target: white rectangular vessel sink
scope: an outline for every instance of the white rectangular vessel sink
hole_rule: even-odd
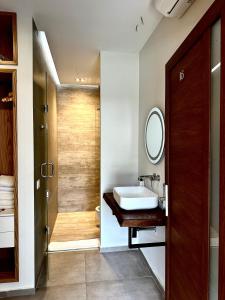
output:
[[[149,209],[153,209],[157,207],[158,205],[158,195],[153,192],[147,188],[142,186],[132,186],[128,187],[114,187],[113,192],[114,197],[116,201],[120,207],[126,210],[136,210]]]

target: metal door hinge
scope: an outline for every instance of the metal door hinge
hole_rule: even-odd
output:
[[[49,236],[50,232],[50,227],[46,225],[45,228],[46,235],[47,233]]]
[[[42,124],[40,125],[40,129],[44,130],[42,129],[48,129],[48,124],[46,123],[47,124]]]
[[[46,104],[47,105],[43,105],[44,111],[46,114],[48,111],[48,105]]]

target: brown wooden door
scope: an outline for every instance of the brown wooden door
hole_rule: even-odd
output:
[[[208,300],[209,264],[209,168],[209,151],[210,141],[209,137],[210,113],[210,31],[206,31],[201,37],[183,57],[174,66],[167,74],[166,124],[166,180],[169,190],[169,210],[167,236],[167,285],[166,290],[167,300]]]

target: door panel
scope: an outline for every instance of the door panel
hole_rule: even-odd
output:
[[[34,183],[35,193],[35,282],[36,287],[45,286],[48,272],[48,245],[56,218],[58,209],[57,194],[57,176],[58,172],[57,155],[57,113],[56,92],[56,88],[53,82],[47,73],[47,69],[38,36],[38,31],[34,23],[33,28],[33,75],[34,109],[34,159],[35,179]]]
[[[46,254],[47,256],[47,236],[46,232],[47,218],[47,203],[46,199],[47,185],[47,180],[41,176],[41,164],[47,162],[47,141],[46,122],[47,122],[45,110],[46,102],[46,75],[44,65],[38,41],[36,26],[34,24],[33,41],[33,101],[34,133],[34,201],[35,223],[35,283],[37,287],[44,283],[47,273]],[[47,172],[46,168],[43,172]]]
[[[209,273],[208,269],[209,249],[209,172],[209,133],[210,115],[209,111],[210,103],[210,33],[208,30],[199,40],[173,68],[167,78],[167,86],[169,89],[166,115],[168,128],[166,128],[167,150],[166,157],[167,171],[166,180],[169,187],[169,210],[167,240],[167,300],[204,300],[208,299],[208,288]]]
[[[56,88],[53,82],[49,76],[47,76],[47,92],[48,114],[48,161],[50,164],[48,170],[49,170],[48,187],[49,194],[48,205],[48,215],[49,237],[49,242],[53,231],[58,211],[58,169],[57,136],[57,111],[56,92]]]

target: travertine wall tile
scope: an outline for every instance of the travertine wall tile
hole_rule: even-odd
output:
[[[99,91],[94,90],[76,89],[59,89],[57,94],[58,116],[58,173],[59,179],[58,194],[59,212],[82,211],[87,211],[94,210],[99,203],[100,169],[100,128]]]

